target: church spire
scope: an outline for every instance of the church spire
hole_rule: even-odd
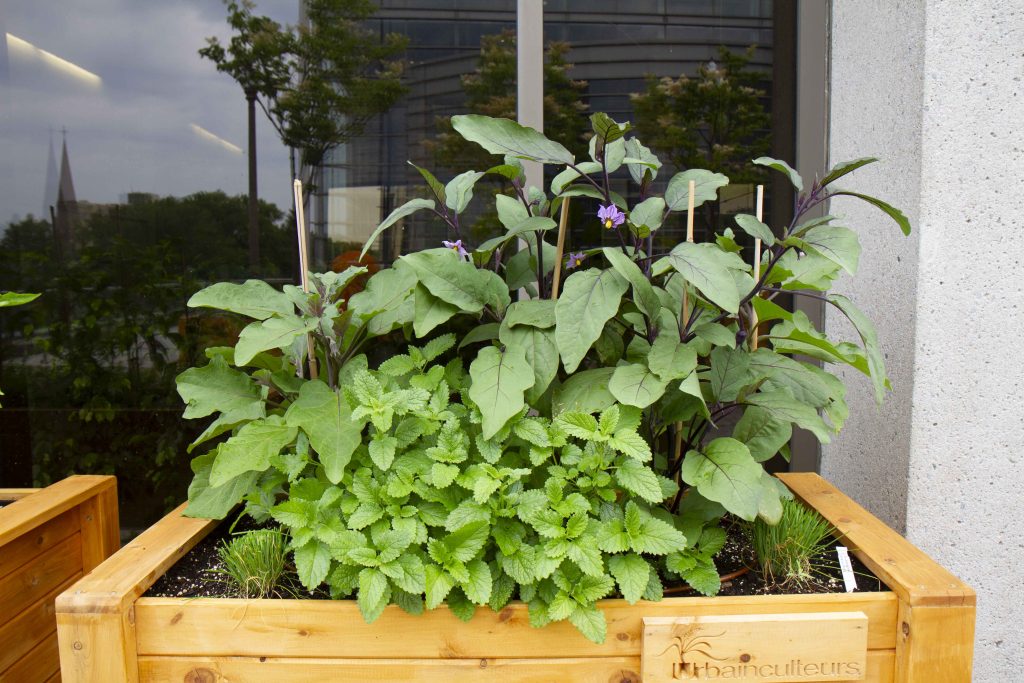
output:
[[[48,220],[51,207],[56,210],[58,198],[59,177],[53,141],[53,130],[50,128],[49,147],[44,195],[43,211],[40,215],[44,220]]]
[[[62,154],[58,192],[58,206],[62,203],[76,203],[76,198],[71,173],[68,154],[66,138],[66,128],[62,132],[63,143],[62,144]]]

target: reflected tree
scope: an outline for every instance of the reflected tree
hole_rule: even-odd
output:
[[[635,125],[638,135],[662,157],[678,169],[703,168],[726,174],[733,183],[755,182],[764,178],[764,171],[749,164],[751,159],[771,153],[771,117],[765,106],[766,93],[761,85],[771,79],[769,75],[749,68],[756,47],[752,46],[741,54],[720,46],[716,60],[700,65],[695,76],[663,77],[648,76],[644,91],[630,95],[636,115]]]

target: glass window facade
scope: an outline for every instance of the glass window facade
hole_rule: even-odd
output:
[[[205,0],[163,3],[0,0],[0,290],[40,292],[40,298],[25,307],[0,309],[0,487],[44,485],[73,472],[118,474],[124,525],[140,529],[183,498],[191,476],[187,446],[203,426],[183,419],[174,376],[203,359],[205,348],[235,340],[241,321],[187,309],[189,296],[208,282],[258,277],[276,284],[294,281],[298,270],[292,213],[289,151],[257,108],[258,256],[254,251],[247,210],[248,164],[246,101],[239,84],[197,54],[209,37],[230,38],[223,5]],[[591,113],[601,111],[636,124],[640,138],[667,162],[656,180],[662,186],[677,169],[700,165],[734,177],[732,193],[698,217],[698,231],[721,230],[733,213],[751,208],[752,186],[763,177],[739,174],[737,161],[761,154],[794,158],[794,29],[788,3],[759,0],[547,0],[545,6],[545,132],[585,158]],[[450,131],[449,116],[469,112],[516,116],[516,0],[378,0],[379,10],[365,23],[382,41],[391,33],[406,38],[403,97],[313,170],[314,192],[309,209],[313,267],[341,269],[354,262],[365,239],[389,211],[423,192],[422,177],[408,162],[433,170],[443,182],[469,167],[482,171],[497,161]],[[377,264],[388,263],[401,253],[438,245],[447,235],[439,221],[422,212],[385,234],[370,253]],[[597,203],[584,199],[573,201],[571,247],[595,246],[605,238],[593,216]],[[509,189],[489,178],[479,184],[468,219],[473,242],[494,234],[498,223],[479,199]],[[296,2],[257,2],[255,11],[283,24],[298,22],[302,7]],[[769,180],[768,206],[774,221],[784,217],[790,198]],[[680,239],[682,227],[677,216],[658,234],[665,247]],[[619,189],[635,202],[636,189],[621,181]]]

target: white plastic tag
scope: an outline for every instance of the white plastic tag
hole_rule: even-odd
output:
[[[844,583],[846,592],[853,592],[857,587],[856,581],[847,547],[837,545],[836,549]]]

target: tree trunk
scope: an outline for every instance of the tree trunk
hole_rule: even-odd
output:
[[[253,276],[260,276],[260,244],[257,179],[256,124],[255,98],[256,92],[246,92],[248,115],[248,246],[249,274]]]

